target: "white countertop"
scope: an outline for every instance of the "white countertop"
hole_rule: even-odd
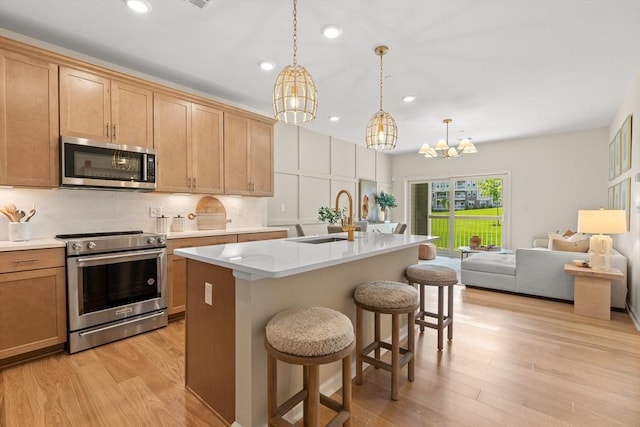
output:
[[[187,258],[235,270],[234,276],[249,280],[284,277],[395,251],[427,242],[438,240],[438,236],[422,236],[403,234],[365,233],[357,232],[355,241],[341,241],[317,244],[301,243],[302,240],[310,240],[320,238],[346,237],[346,233],[251,242],[177,249],[173,253]]]
[[[189,230],[182,232],[170,232],[166,234],[168,240],[174,239],[196,237],[219,236],[237,234],[243,234],[267,232],[288,231],[288,227],[246,227],[242,228],[231,228],[215,230]]]
[[[65,247],[66,243],[62,241],[58,240],[54,238],[48,238],[44,239],[35,239],[27,241],[18,241],[14,242],[10,241],[0,241],[0,252],[7,251],[26,250],[37,249],[41,249],[61,247]]]

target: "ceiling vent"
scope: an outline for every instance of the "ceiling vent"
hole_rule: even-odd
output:
[[[213,3],[213,0],[183,0],[186,2],[192,5],[201,9],[203,9],[209,5],[211,3]]]

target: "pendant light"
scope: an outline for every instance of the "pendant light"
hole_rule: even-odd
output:
[[[380,90],[379,101],[379,110],[369,121],[366,132],[366,144],[368,149],[377,150],[388,150],[396,148],[397,136],[397,128],[396,123],[392,116],[383,110],[383,61],[382,57],[388,52],[388,46],[377,46],[374,51],[380,58],[380,81],[379,86]]]
[[[273,92],[273,107],[276,120],[287,123],[291,123],[295,124],[308,122],[314,120],[316,116],[317,106],[317,91],[313,79],[307,70],[302,66],[297,64],[297,0],[293,0],[293,64],[283,68],[277,78]]]
[[[475,145],[468,139],[463,139],[459,144],[457,148],[449,146],[448,139],[448,126],[453,120],[449,118],[442,121],[446,126],[446,140],[439,140],[433,148],[428,144],[423,144],[418,152],[428,158],[435,158],[439,159],[446,158],[454,158],[464,154],[472,154],[477,152]]]

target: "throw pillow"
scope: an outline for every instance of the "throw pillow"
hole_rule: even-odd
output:
[[[588,252],[589,248],[589,240],[585,239],[574,242],[570,242],[564,239],[554,239],[550,241],[550,249],[553,250],[558,251],[579,252],[584,253]]]
[[[577,233],[571,230],[572,229],[568,229],[561,235],[566,238],[568,238],[567,239],[576,234]]]
[[[575,242],[591,238],[587,235],[586,234],[577,232],[566,239],[567,241],[571,242]]]

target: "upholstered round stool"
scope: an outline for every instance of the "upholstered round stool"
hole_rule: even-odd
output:
[[[354,302],[356,306],[356,384],[362,384],[363,361],[377,367],[391,372],[392,377],[391,386],[391,400],[398,400],[399,372],[401,368],[408,364],[408,381],[414,381],[414,350],[415,346],[414,317],[415,312],[418,307],[418,293],[415,288],[404,283],[389,281],[371,281],[357,287],[354,293]],[[365,347],[363,335],[363,309],[374,313],[374,341]],[[392,314],[392,343],[382,342],[380,336],[380,314]],[[402,314],[407,314],[408,336],[408,343],[406,348],[400,346],[400,318]],[[381,347],[391,351],[391,363],[383,362],[380,357]],[[373,351],[374,357],[368,355]]]
[[[437,249],[435,245],[431,243],[428,243],[424,244],[420,244],[419,247],[419,259],[422,260],[432,260],[436,258]]]
[[[346,315],[328,308],[314,307],[290,309],[277,314],[266,324],[265,347],[267,351],[268,411],[268,426],[292,425],[282,417],[303,400],[304,426],[319,426],[319,410],[321,404],[337,412],[336,416],[330,421],[331,425],[351,426],[351,356],[355,343],[352,323]],[[277,360],[287,363],[303,366],[303,389],[278,407],[277,400]],[[342,360],[342,404],[320,393],[319,365]]]
[[[448,340],[452,340],[453,336],[453,287],[458,281],[457,275],[454,269],[442,266],[423,264],[415,264],[407,267],[405,274],[410,284],[417,284],[420,288],[420,308],[415,317],[415,323],[420,325],[420,332],[423,333],[426,326],[438,330],[438,350],[443,350],[443,330],[447,326]],[[425,295],[424,286],[438,286],[438,309],[437,313],[425,312]],[[447,312],[445,316],[444,312],[444,290],[445,286],[448,290],[447,301]],[[437,323],[428,322],[427,318],[433,318],[437,319]]]

